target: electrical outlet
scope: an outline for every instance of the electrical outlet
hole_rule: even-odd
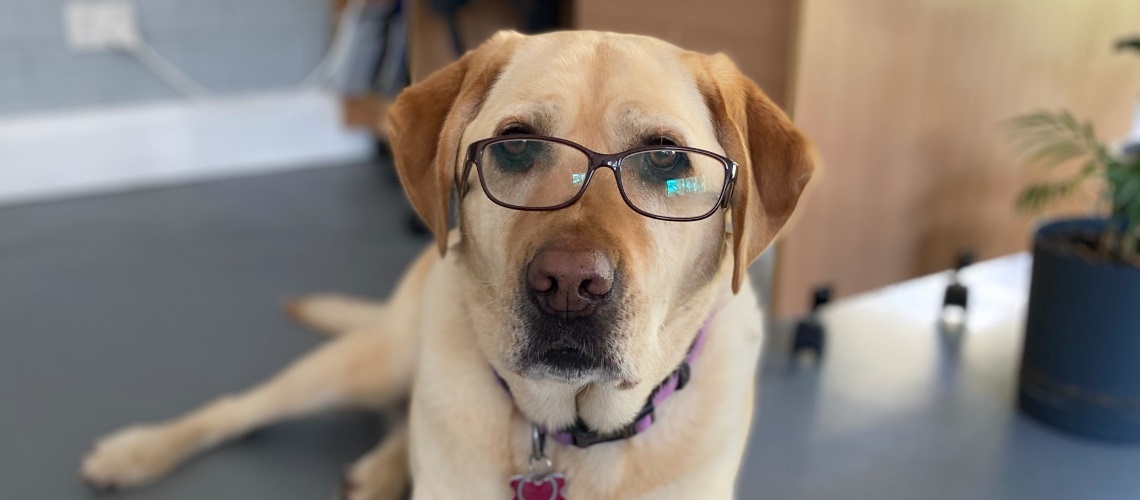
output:
[[[130,49],[136,47],[141,43],[133,4],[127,0],[74,0],[64,4],[63,13],[68,43],[71,48],[82,51],[100,51]]]

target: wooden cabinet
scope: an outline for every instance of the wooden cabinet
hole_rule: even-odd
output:
[[[1069,108],[1077,116],[1091,119],[1103,138],[1120,138],[1126,133],[1135,99],[1140,95],[1140,57],[1111,51],[1114,40],[1140,29],[1140,2],[1108,0],[955,0],[951,1],[863,0],[856,2],[802,0],[795,93],[795,120],[817,147],[825,163],[792,229],[779,245],[774,301],[778,313],[800,312],[812,285],[831,281],[841,297],[950,267],[959,248],[975,248],[980,258],[991,258],[1028,248],[1034,218],[1014,212],[1013,201],[1029,175],[1009,148],[1003,122],[1013,116],[1038,109]],[[1087,211],[1095,200],[1089,195],[1057,208],[1057,212]]]
[[[706,53],[724,52],[733,58],[742,71],[756,81],[775,102],[786,106],[795,33],[796,0],[715,0],[693,1],[665,0],[576,0],[573,5],[574,28],[641,34],[660,38],[683,48]]]

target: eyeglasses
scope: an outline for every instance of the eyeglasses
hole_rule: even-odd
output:
[[[719,208],[726,205],[736,176],[737,164],[726,157],[704,150],[680,146],[647,146],[612,154],[597,153],[573,142],[557,138],[532,135],[510,135],[477,141],[468,146],[462,178],[458,180],[459,194],[467,193],[470,168],[475,165],[483,191],[494,203],[510,209],[529,211],[552,211],[571,206],[583,195],[597,169],[605,167],[614,171],[620,193],[629,207],[644,216],[665,221],[695,221],[709,217]]]

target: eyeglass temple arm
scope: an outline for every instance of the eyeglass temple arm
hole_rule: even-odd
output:
[[[720,203],[721,208],[727,208],[729,205],[733,195],[737,178],[737,173],[738,165],[734,162],[729,163],[729,174],[728,185],[727,185],[722,199]]]

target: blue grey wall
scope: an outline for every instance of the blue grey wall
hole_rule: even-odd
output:
[[[287,88],[296,84],[314,67],[328,46],[330,35],[330,0],[134,0],[142,36],[169,60],[210,91],[228,93]],[[0,115],[179,98],[177,94],[129,56],[116,53],[76,53],[67,48],[62,18],[63,0],[0,0]]]

